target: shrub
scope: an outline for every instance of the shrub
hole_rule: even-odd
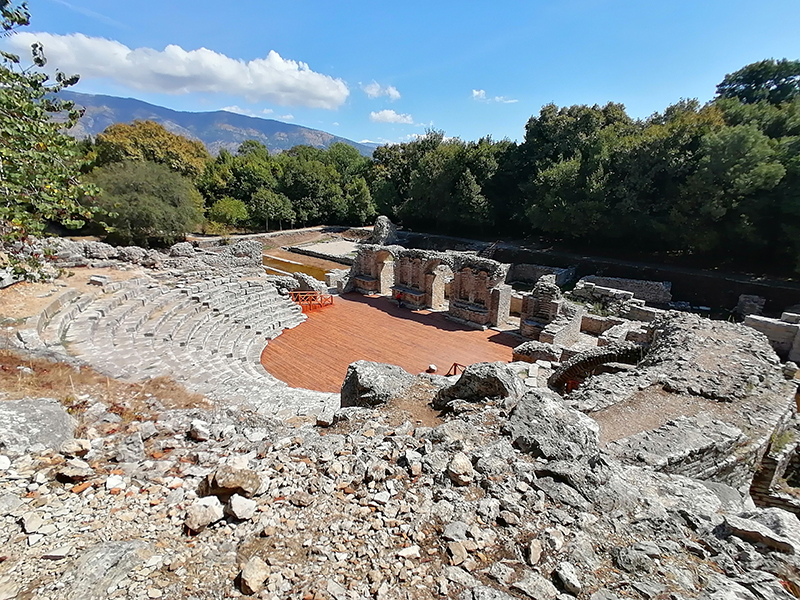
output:
[[[169,245],[181,240],[203,219],[198,207],[202,201],[199,193],[190,180],[172,171],[167,166],[145,161],[129,161],[107,165],[95,170],[90,178],[101,190],[100,195],[93,198],[92,202],[109,213],[106,221],[112,228],[109,239],[120,243],[146,246],[157,245]]]

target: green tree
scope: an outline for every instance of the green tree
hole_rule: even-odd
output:
[[[342,222],[346,216],[346,207],[337,170],[331,165],[326,164],[319,159],[323,157],[322,151],[305,146],[298,146],[287,152],[280,154],[276,158],[282,169],[277,191],[288,197],[299,222],[304,225],[320,224],[328,222],[335,223]]]
[[[345,199],[348,224],[357,225],[362,225],[373,222],[377,215],[367,183],[363,177],[357,177],[345,185]]]
[[[737,255],[742,246],[751,248],[769,242],[771,233],[758,226],[759,222],[770,217],[762,212],[769,208],[771,193],[787,172],[779,160],[775,144],[752,125],[736,125],[704,136],[697,171],[687,180],[682,218],[676,225],[690,225],[684,229],[687,245],[707,251],[723,249]]]
[[[81,114],[71,102],[62,102],[52,98],[51,94],[76,83],[79,77],[56,72],[55,82],[50,82],[45,74],[37,70],[46,64],[43,48],[38,42],[32,46],[33,67],[22,68],[20,56],[1,51],[0,76],[0,241],[25,240],[28,236],[41,234],[49,223],[57,223],[70,228],[80,228],[93,213],[77,200],[93,188],[82,185],[80,177],[82,159],[75,141],[59,130],[72,128]],[[0,22],[5,32],[30,24],[26,5],[0,0]],[[35,267],[20,262],[12,255],[9,259],[22,274]]]
[[[721,98],[736,98],[747,104],[766,101],[772,104],[780,104],[792,100],[800,95],[800,61],[780,60],[769,59],[750,64],[735,72],[727,75],[717,87],[717,96]]]
[[[158,246],[169,245],[183,239],[203,218],[197,208],[202,201],[199,193],[190,180],[174,172],[164,165],[146,161],[128,161],[120,163],[114,163],[95,169],[89,178],[103,191],[88,201],[109,213],[109,222],[113,227],[108,239],[125,244],[136,244],[146,246]]]
[[[282,222],[291,222],[295,219],[295,215],[291,202],[285,195],[276,192],[271,189],[265,187],[258,189],[251,199],[251,217],[260,223],[264,223],[265,230],[269,231],[271,221],[274,225],[276,221],[282,227]]]
[[[172,170],[192,179],[196,179],[205,171],[206,163],[212,159],[202,143],[167,131],[162,125],[152,121],[137,121],[131,124],[117,123],[109,126],[96,138],[96,166],[128,160],[144,160],[166,165]]]
[[[250,217],[246,204],[240,200],[229,197],[224,197],[214,203],[208,211],[208,216],[210,220],[232,226],[236,226],[246,221]]]

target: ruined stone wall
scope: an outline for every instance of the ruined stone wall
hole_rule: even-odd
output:
[[[574,280],[576,271],[574,267],[561,268],[534,264],[519,263],[513,265],[509,273],[509,280],[526,283],[535,283],[544,275],[552,274],[556,276],[555,283],[560,286],[566,286]]]
[[[583,278],[581,281],[595,284],[604,287],[632,292],[635,298],[656,304],[667,304],[672,301],[671,286],[671,282],[664,282],[630,279],[591,275]]]
[[[596,302],[604,304],[611,302],[621,303],[631,301],[634,297],[634,293],[630,291],[604,286],[584,280],[580,280],[575,287],[568,295],[575,299],[590,302]]]
[[[793,322],[795,315],[791,313],[783,313],[787,320],[780,320],[754,315],[750,315],[745,318],[744,324],[764,334],[778,355],[787,360],[800,361],[800,324]]]
[[[437,310],[444,309],[447,284],[451,282],[453,278],[452,266],[456,260],[451,253],[445,253],[412,249],[402,249],[397,255],[394,265],[394,284],[392,288],[392,293],[395,297],[399,296],[402,302],[410,306],[419,308],[428,307]]]
[[[571,303],[566,302],[558,318],[546,326],[539,336],[539,341],[556,345],[566,346],[570,346],[578,341],[581,329],[582,318],[586,311],[585,307]]]
[[[664,310],[631,303],[626,306],[624,312],[620,314],[623,317],[632,320],[647,322],[651,322],[664,312]]]
[[[510,309],[511,287],[504,284],[509,266],[473,255],[465,254],[454,254],[454,275],[450,291],[449,314],[454,319],[481,326],[496,326],[507,321]]]
[[[383,246],[368,244],[361,244],[359,248],[349,275],[348,282],[342,289],[346,291],[356,290],[363,294],[374,294],[389,295],[395,278],[394,260],[403,249],[398,246]]]

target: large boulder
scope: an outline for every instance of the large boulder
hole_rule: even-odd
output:
[[[507,399],[511,402],[516,401],[523,392],[523,383],[513,370],[509,369],[505,363],[499,362],[492,363],[478,363],[468,366],[457,381],[452,386],[442,389],[433,401],[434,407],[441,410],[447,408],[449,403],[455,400],[463,400],[469,402],[482,402],[488,399]]]
[[[37,446],[45,448],[59,448],[63,442],[73,439],[76,423],[57,400],[50,398],[42,398],[34,399],[26,398],[13,401],[0,401],[0,452],[13,456],[22,455]]]
[[[242,240],[228,247],[229,253],[235,257],[242,258],[248,258],[253,260],[255,264],[260,265],[261,263],[263,252],[263,244],[255,240]]]
[[[573,460],[595,457],[598,453],[599,427],[595,421],[582,413],[567,407],[562,398],[552,391],[544,389],[534,389],[522,397],[513,411],[503,429],[504,433],[510,436],[514,445],[522,451],[549,460]]]
[[[537,341],[529,341],[521,344],[513,349],[513,360],[534,363],[538,360],[557,362],[561,361],[562,347]]]
[[[382,215],[377,217],[376,221],[373,228],[373,233],[367,241],[367,243],[379,245],[388,245],[395,244],[397,239],[397,227],[392,223],[388,217]]]
[[[169,250],[169,257],[191,257],[195,254],[195,250],[190,242],[181,242],[173,245]]]
[[[361,360],[349,365],[341,390],[341,407],[374,407],[386,403],[391,399],[399,396],[415,383],[416,377],[397,366]]]
[[[238,469],[228,465],[222,465],[215,472],[208,474],[199,487],[198,492],[201,496],[217,496],[227,499],[236,494],[249,498],[255,495],[261,487],[261,480],[257,472],[246,468]]]
[[[131,541],[110,541],[101,543],[88,549],[77,559],[76,563],[66,570],[59,583],[57,597],[67,600],[96,600],[109,597],[109,589],[114,590],[119,582],[135,571],[147,559],[153,555],[151,547],[143,541],[135,540]]]

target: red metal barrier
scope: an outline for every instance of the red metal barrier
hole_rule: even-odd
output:
[[[454,363],[450,368],[446,374],[446,376],[451,376],[456,375],[461,373],[465,370],[466,366],[458,363]]]
[[[292,291],[290,293],[292,300],[300,304],[304,312],[307,310],[314,310],[333,305],[333,296],[329,294],[324,294],[317,291]]]

